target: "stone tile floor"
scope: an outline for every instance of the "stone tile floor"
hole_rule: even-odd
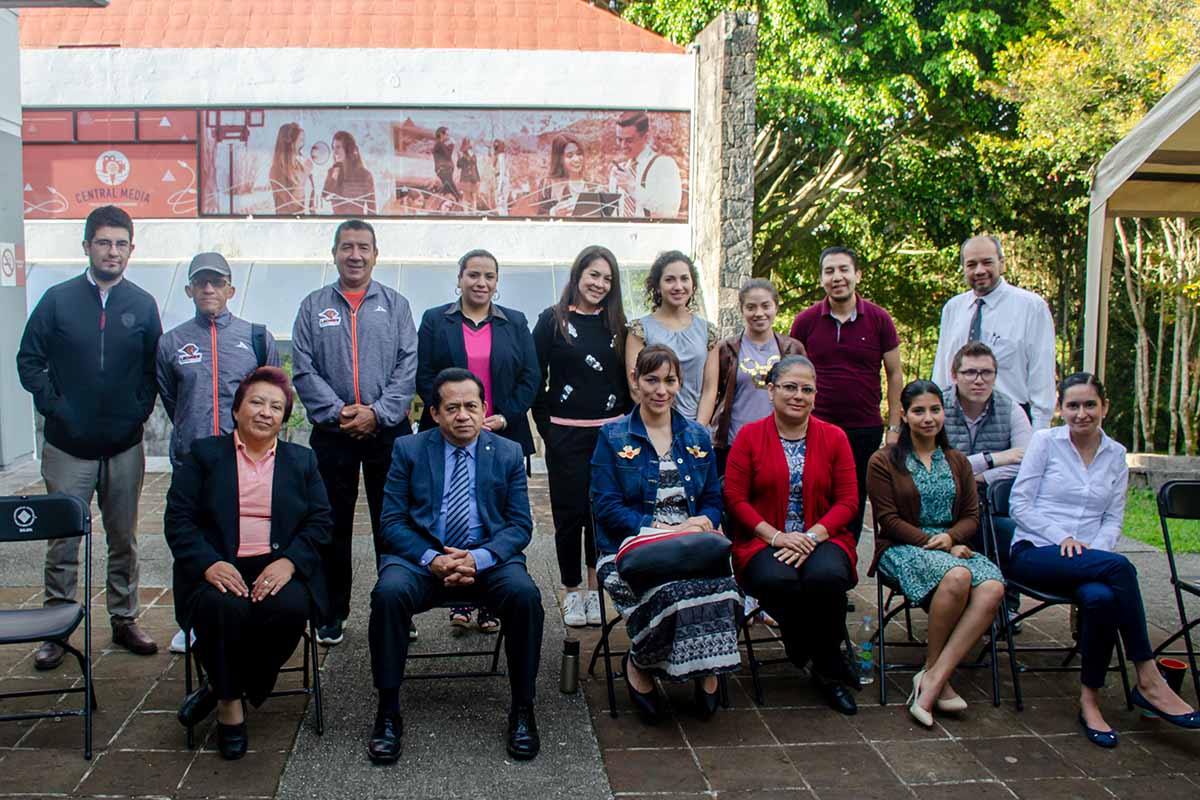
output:
[[[663,797],[678,798],[950,798],[1200,798],[1200,737],[1126,710],[1115,673],[1106,688],[1108,719],[1123,735],[1116,751],[1104,751],[1087,742],[1075,726],[1079,682],[1074,674],[1027,674],[1021,680],[1026,709],[1015,711],[1006,655],[1001,654],[1001,706],[991,704],[991,669],[962,670],[953,682],[972,707],[961,715],[937,715],[935,728],[928,731],[910,719],[903,702],[911,686],[911,671],[888,674],[888,705],[880,706],[878,684],[867,685],[858,696],[859,714],[846,718],[829,709],[800,672],[784,664],[763,669],[764,705],[757,706],[748,668],[729,680],[730,706],[705,723],[691,713],[691,685],[664,686],[674,713],[653,727],[635,717],[620,679],[616,684],[618,718],[609,717],[602,659],[585,689],[613,792],[617,798]],[[1069,635],[1066,611],[1054,608],[1027,625],[1016,641],[1021,644],[1061,642]],[[874,586],[865,581],[854,593],[857,611],[850,616],[851,631],[864,613],[875,614]],[[890,652],[888,662],[915,660],[920,651]],[[594,629],[580,633],[586,655],[599,637]],[[904,638],[904,630],[898,621],[889,626],[889,641]],[[782,655],[781,649],[755,648],[759,658]],[[924,614],[913,614],[914,632],[921,637]],[[628,640],[614,633],[614,646],[623,650]],[[756,639],[768,631],[761,625],[755,628]],[[1194,702],[1189,683],[1184,696]]]
[[[1074,726],[1078,682],[1072,674],[1028,675],[1022,679],[1027,708],[1014,711],[1006,657],[1001,657],[1002,706],[992,707],[988,670],[963,671],[954,683],[972,705],[960,718],[943,715],[929,732],[912,722],[903,706],[911,673],[889,674],[889,706],[878,705],[878,685],[867,686],[859,696],[860,713],[847,719],[826,708],[802,675],[785,664],[764,671],[765,705],[756,706],[747,670],[729,680],[730,707],[706,723],[690,714],[691,686],[666,686],[674,713],[655,727],[644,726],[633,714],[621,682],[617,684],[618,718],[608,716],[603,664],[583,686],[613,793],[619,798],[856,798],[971,798],[1194,798],[1200,796],[1200,738],[1123,709],[1115,675],[1107,691],[1109,719],[1123,734],[1120,748],[1106,752],[1087,743]],[[299,726],[307,721],[304,698],[274,699],[250,715],[252,751],[242,762],[224,763],[212,747],[212,721],[199,730],[199,747],[190,752],[174,713],[183,695],[183,658],[164,652],[175,627],[171,593],[167,588],[142,588],[143,624],[164,650],[154,657],[139,657],[113,648],[98,593],[93,638],[99,710],[94,718],[95,755],[89,763],[81,757],[82,727],[77,718],[0,723],[0,797],[273,798]],[[0,691],[76,685],[78,672],[70,662],[49,675],[32,669],[32,648],[0,647]],[[161,546],[161,516],[167,480],[159,474],[146,480],[140,529],[148,547]],[[1028,625],[1018,642],[1062,641],[1069,636],[1065,611],[1055,609]],[[0,607],[38,605],[41,592],[33,586],[0,586]],[[852,631],[863,613],[874,613],[874,586],[865,579],[856,592]],[[534,507],[544,536],[549,533],[544,481],[535,481]],[[0,703],[4,712],[34,709],[34,698]],[[591,629],[579,632],[586,659],[598,634]],[[78,695],[53,699],[61,708],[79,701]],[[889,639],[902,638],[903,629],[894,623]],[[925,615],[912,615],[918,637]],[[623,633],[617,632],[613,645],[624,648]],[[894,651],[891,660],[918,656]]]

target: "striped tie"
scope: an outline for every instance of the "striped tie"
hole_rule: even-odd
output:
[[[450,479],[450,489],[445,501],[445,523],[443,533],[443,543],[447,546],[464,550],[469,542],[469,505],[470,501],[467,453],[464,448],[459,447],[454,450],[455,462],[453,473]]]

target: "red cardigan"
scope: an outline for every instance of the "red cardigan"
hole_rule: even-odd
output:
[[[784,530],[789,499],[789,471],[773,414],[741,428],[729,452],[724,480],[724,495],[727,512],[731,518],[733,564],[739,578],[748,561],[768,544],[754,534],[754,528],[764,520],[779,530]],[[845,551],[854,570],[857,562],[856,542],[846,526],[857,513],[857,482],[853,456],[845,433],[834,425],[810,416],[808,428],[802,492],[803,496],[805,529],[821,523],[829,532],[830,540]]]

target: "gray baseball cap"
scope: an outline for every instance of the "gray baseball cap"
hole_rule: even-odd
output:
[[[198,273],[207,271],[217,273],[231,279],[231,269],[226,260],[222,255],[216,252],[205,252],[197,255],[191,260],[188,271],[188,280],[194,278]]]

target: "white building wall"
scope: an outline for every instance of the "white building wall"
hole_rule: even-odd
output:
[[[22,101],[27,108],[192,106],[359,107],[641,108],[692,111],[696,65],[692,54],[596,53],[561,51],[276,49],[110,49],[27,50],[21,53]],[[373,219],[380,245],[379,277],[409,295],[416,313],[453,297],[455,259],[470,248],[483,247],[495,252],[502,264],[500,303],[535,312],[554,301],[575,253],[591,243],[610,247],[640,285],[636,267],[646,268],[658,252],[669,249],[689,250],[692,239],[689,223],[638,223],[507,220],[397,219]],[[329,251],[336,219],[271,220],[202,218],[198,220],[136,220],[136,249],[129,276],[157,295],[167,327],[182,320],[180,266],[198,251],[218,250],[231,259],[243,289],[234,309],[249,318],[267,322],[277,336],[288,337],[296,299],[331,278]],[[30,308],[49,285],[78,271],[82,221],[27,221]]]

